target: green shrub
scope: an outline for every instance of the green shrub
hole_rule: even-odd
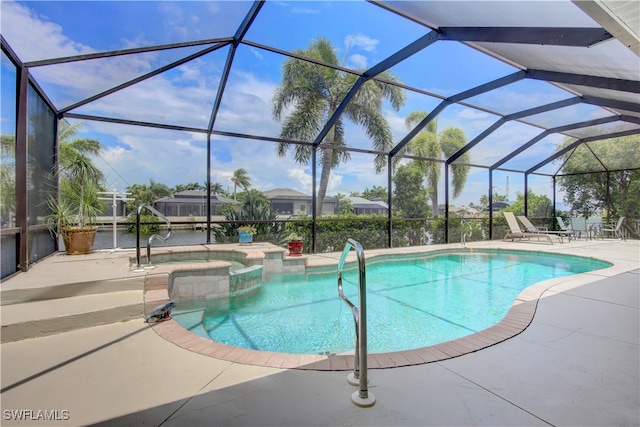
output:
[[[140,215],[140,224],[141,222],[140,231],[141,235],[151,235],[159,232],[160,219],[153,215]],[[136,214],[135,212],[128,215],[127,219],[130,224],[127,226],[127,231],[131,233],[136,233]],[[152,224],[144,224],[146,223],[154,223]]]

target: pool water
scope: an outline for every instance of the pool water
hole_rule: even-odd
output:
[[[380,260],[368,260],[366,266],[368,351],[372,353],[400,351],[424,347],[455,339],[481,331],[499,322],[507,313],[516,297],[524,288],[543,280],[610,267],[608,262],[576,257],[509,251],[476,251],[415,257],[387,258]],[[352,352],[355,346],[355,325],[350,309],[337,295],[337,270],[325,270],[316,273],[273,275],[265,280],[259,292],[251,296],[223,301],[210,301],[205,309],[180,312],[180,304],[172,317],[192,332],[224,344],[258,350],[303,354],[336,354]],[[357,305],[358,297],[358,273],[355,265],[343,272],[344,294]]]

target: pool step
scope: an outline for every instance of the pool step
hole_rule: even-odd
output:
[[[71,283],[49,284],[48,286],[30,287],[8,289],[0,291],[0,305],[4,306],[8,305],[50,300],[79,296],[101,294],[115,292],[138,290],[142,290],[144,286],[144,275],[138,275],[138,276],[100,280],[86,281]]]
[[[145,274],[132,272],[130,266],[131,251],[99,251],[90,254],[69,256],[63,253],[56,253],[30,266],[29,270],[4,279],[0,283],[0,306],[1,329],[0,342],[4,343],[58,333],[110,323],[143,318],[143,294]]]
[[[76,296],[8,305],[2,307],[1,312],[2,325],[0,338],[2,343],[54,334],[68,331],[83,328],[124,321],[143,318],[143,290],[127,290]]]

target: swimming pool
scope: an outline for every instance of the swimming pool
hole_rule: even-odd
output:
[[[517,296],[524,288],[547,279],[590,271],[611,266],[607,262],[579,257],[514,251],[488,251],[454,252],[395,257],[387,256],[367,260],[368,341],[370,353],[392,352],[426,347],[470,335],[492,326],[503,318]],[[336,269],[317,269],[301,274],[273,274],[265,279],[259,291],[249,296],[205,302],[207,307],[174,311],[173,318],[185,328],[196,334],[227,345],[265,351],[300,354],[339,354],[353,351],[355,336],[353,320],[349,309],[337,296]],[[353,266],[343,272],[344,293],[353,301],[357,301],[357,269]]]

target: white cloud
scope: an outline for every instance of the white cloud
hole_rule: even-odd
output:
[[[117,144],[108,146],[101,159],[96,162],[103,170],[107,176],[107,184],[109,188],[115,188],[122,190],[129,185],[147,183],[152,179],[170,186],[180,183],[197,182],[203,183],[206,178],[206,146],[186,132],[170,131],[159,131],[155,129],[140,127],[115,125],[104,123],[86,122],[83,130],[96,131],[114,135],[117,139]]]
[[[250,51],[256,58],[260,60],[264,59],[264,56],[260,50],[253,47],[251,47]]]
[[[292,185],[288,187],[302,192],[306,194],[310,193],[309,189],[311,188],[312,184],[312,178],[311,174],[305,172],[305,170],[301,167],[296,168],[292,168],[287,171],[287,175]]]
[[[48,94],[54,102],[58,101],[60,108],[84,98],[100,92],[150,70],[152,61],[158,56],[154,52],[145,54],[121,56],[107,59],[62,64],[40,68],[32,68],[31,71],[41,85],[49,92]],[[27,62],[36,60],[79,55],[97,51],[89,46],[70,39],[65,35],[62,27],[36,14],[26,7],[14,2],[2,1],[2,33],[22,61]],[[73,81],[73,88],[68,84]]]
[[[303,7],[296,5],[296,6],[291,8],[290,12],[294,14],[315,14],[319,13],[319,10],[309,7]]]
[[[206,83],[207,77],[202,74],[201,70],[202,69],[198,66],[199,62],[193,62],[182,65],[178,69],[180,76],[178,81],[191,82],[195,82],[203,87]]]
[[[365,69],[369,68],[367,64],[367,59],[364,55],[358,54],[351,54],[353,55],[349,55],[348,60],[346,66],[350,68],[359,69]]]
[[[485,112],[468,108],[463,108],[457,116],[461,119],[472,120],[478,120],[495,119],[495,116],[489,114]]]
[[[406,126],[405,121],[405,117],[400,115],[393,110],[388,110],[383,110],[383,114],[385,118],[389,124],[393,137],[394,144],[395,143],[399,142],[409,131]]]
[[[10,1],[2,1],[1,25],[2,33],[22,61],[26,62],[48,58],[52,58],[91,53],[95,50],[81,43],[75,42],[64,35],[62,27],[47,20],[46,17],[38,16],[28,8],[16,2]]]
[[[346,36],[344,43],[347,49],[359,49],[363,50],[367,52],[374,52],[379,42],[380,41],[359,33],[355,34]]]
[[[192,86],[178,88],[171,82],[163,78],[159,77],[142,82],[82,107],[77,110],[81,112],[142,121],[177,124],[187,126],[203,128],[207,125],[212,108],[215,91],[211,88],[204,87],[196,81]]]

